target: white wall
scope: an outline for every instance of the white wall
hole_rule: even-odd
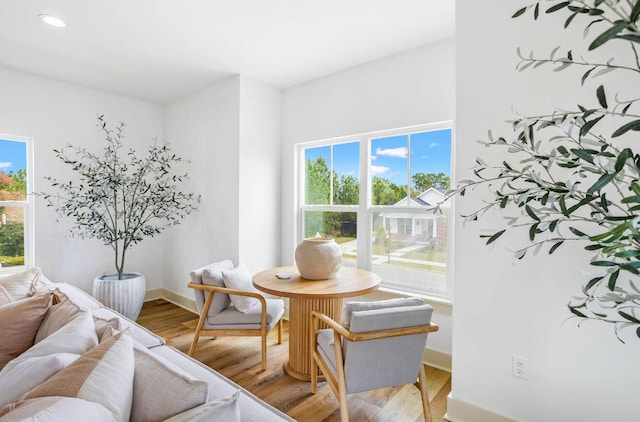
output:
[[[246,265],[249,270],[254,273],[280,264],[280,201],[282,101],[282,91],[242,76],[240,90],[240,146],[239,155],[240,159],[239,180],[240,189],[239,206],[239,260]]]
[[[189,270],[219,260],[228,259],[245,264],[250,271],[255,272],[277,265],[279,261],[280,145],[280,93],[275,89],[238,75],[166,105],[164,109],[164,129],[166,137],[180,143],[175,148],[182,156],[191,158],[189,172],[194,191],[202,194],[201,208],[179,227],[172,231],[165,252],[164,268],[167,276],[164,288],[189,298],[193,298],[193,292],[186,288]]]
[[[450,38],[436,43],[357,67],[285,90],[283,97],[282,205],[282,265],[293,265],[296,242],[294,231],[295,212],[294,183],[294,145],[298,143],[378,130],[382,130],[454,119],[455,81],[454,40]],[[441,331],[429,338],[429,347],[447,354],[451,354],[451,312],[436,312],[433,317],[441,326]]]
[[[564,246],[551,256],[545,254],[514,263],[506,246],[513,250],[522,245],[521,238],[508,237],[490,252],[478,236],[488,229],[500,227],[501,215],[489,215],[478,223],[463,226],[459,217],[456,225],[455,248],[454,314],[452,392],[453,404],[465,403],[522,421],[596,421],[633,420],[639,418],[636,393],[640,384],[640,367],[637,363],[640,341],[623,344],[615,338],[612,327],[599,323],[583,323],[579,328],[576,320],[570,319],[566,304],[588,279],[581,271],[586,268],[589,256],[580,247]],[[511,16],[516,9],[527,3],[508,0],[457,0],[456,56],[457,69],[456,88],[457,95],[456,127],[457,135],[456,170],[459,179],[469,177],[476,155],[497,163],[507,158],[476,143],[485,137],[488,129],[506,136],[511,131],[505,121],[513,117],[512,106],[520,112],[533,114],[551,110],[552,105],[572,107],[585,96],[574,94],[580,85],[575,73],[553,73],[549,67],[523,73],[515,72],[517,46],[532,48],[542,57],[563,41],[580,39],[582,27],[575,26],[576,33],[561,32],[562,20],[547,15],[537,24],[529,17],[512,20]],[[529,359],[529,380],[511,377],[512,354],[524,356]],[[468,193],[464,200],[457,200],[458,213],[470,212],[481,205],[481,194]],[[454,420],[479,421],[476,417],[458,419],[450,405],[449,416]],[[595,104],[595,96],[590,93],[587,100]],[[588,84],[595,93],[596,81]]]
[[[162,111],[160,106],[37,77],[0,68],[0,133],[25,136],[34,138],[34,189],[38,192],[46,191],[50,186],[42,177],[53,175],[63,178],[73,177],[72,172],[56,160],[52,149],[62,147],[68,143],[86,147],[97,152],[103,147],[103,140],[96,127],[96,114],[104,114],[109,124],[124,120],[127,124],[125,142],[139,150],[144,150],[152,141],[153,137],[162,138]],[[45,206],[45,201],[38,197],[35,202],[35,264],[41,267],[46,275],[54,281],[71,283],[91,293],[94,277],[105,272],[114,272],[113,254],[110,248],[93,239],[83,240],[68,237],[69,221],[55,223],[55,213]],[[149,289],[162,287],[162,272],[157,263],[159,251],[162,247],[161,238],[146,240],[128,252],[126,270],[145,272]]]

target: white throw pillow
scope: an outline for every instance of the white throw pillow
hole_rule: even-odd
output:
[[[18,300],[33,296],[37,289],[45,285],[40,281],[41,271],[38,267],[34,267],[22,272],[0,276],[0,283],[10,294],[14,300]]]
[[[107,409],[103,406],[97,403],[77,398],[56,396],[50,396],[25,400],[14,404],[8,405],[0,411],[0,422],[37,421],[47,421],[84,422],[88,421],[95,422],[116,422],[114,415]]]
[[[18,398],[73,362],[81,355],[95,347],[98,343],[93,321],[90,311],[86,310],[77,313],[71,321],[8,363],[0,372],[0,408]]]
[[[258,292],[253,286],[251,273],[248,271],[244,265],[239,264],[232,270],[223,270],[222,273],[225,287],[228,288],[245,291]],[[230,300],[238,311],[245,313],[249,311],[253,307],[260,303],[257,298],[230,294]]]
[[[205,422],[212,421],[239,422],[241,421],[238,398],[241,390],[239,390],[230,397],[225,399],[208,402],[179,414],[166,420],[166,422]]]

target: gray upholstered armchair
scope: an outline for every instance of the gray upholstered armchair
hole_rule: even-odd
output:
[[[422,361],[428,333],[438,331],[438,325],[431,323],[432,307],[424,304],[420,298],[409,298],[375,302],[351,302],[346,304],[341,325],[319,312],[312,312],[311,339],[312,343],[311,382],[312,394],[317,391],[318,366],[340,403],[341,420],[345,422],[349,420],[347,404],[347,394],[406,384],[413,384],[418,380],[422,399],[425,421],[432,421],[427,391],[425,370]],[[328,325],[329,329],[319,329],[320,323]]]
[[[258,336],[262,337],[261,364],[262,370],[266,370],[267,348],[267,335],[274,327],[278,326],[278,344],[282,343],[282,318],[284,311],[284,302],[280,299],[267,299],[252,287],[251,274],[242,266],[235,267],[230,259],[210,264],[190,272],[191,282],[187,285],[195,291],[196,303],[200,316],[188,355],[193,356],[201,335],[214,337],[219,336]]]

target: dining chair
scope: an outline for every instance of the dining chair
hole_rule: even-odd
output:
[[[355,393],[406,384],[414,384],[417,379],[420,390],[425,421],[430,422],[431,416],[423,358],[428,333],[438,331],[438,326],[431,322],[432,306],[423,304],[420,298],[409,298],[405,302],[409,306],[402,306],[402,300],[392,300],[393,307],[380,307],[380,302],[361,302],[360,311],[357,305],[350,310],[348,302],[345,306],[346,311],[340,324],[320,312],[313,311],[311,333],[312,350],[311,375],[311,389],[313,394],[317,392],[318,372],[319,368],[340,404],[341,421],[345,422],[349,420],[347,401],[347,394]],[[330,328],[320,329],[320,324],[324,324]]]
[[[192,357],[195,352],[200,336],[261,336],[261,369],[266,371],[267,353],[267,335],[274,327],[278,326],[278,344],[282,343],[282,318],[284,311],[284,303],[282,299],[276,299],[266,298],[251,286],[251,275],[242,266],[234,267],[233,261],[225,260],[204,266],[190,272],[191,281],[186,285],[195,291],[196,305],[200,316],[188,354]],[[226,287],[230,282],[233,287]]]

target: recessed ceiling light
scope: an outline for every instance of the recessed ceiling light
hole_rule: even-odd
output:
[[[66,23],[61,19],[57,17],[50,15],[44,14],[40,14],[38,17],[44,22],[54,27],[58,28],[62,28],[66,27]]]

